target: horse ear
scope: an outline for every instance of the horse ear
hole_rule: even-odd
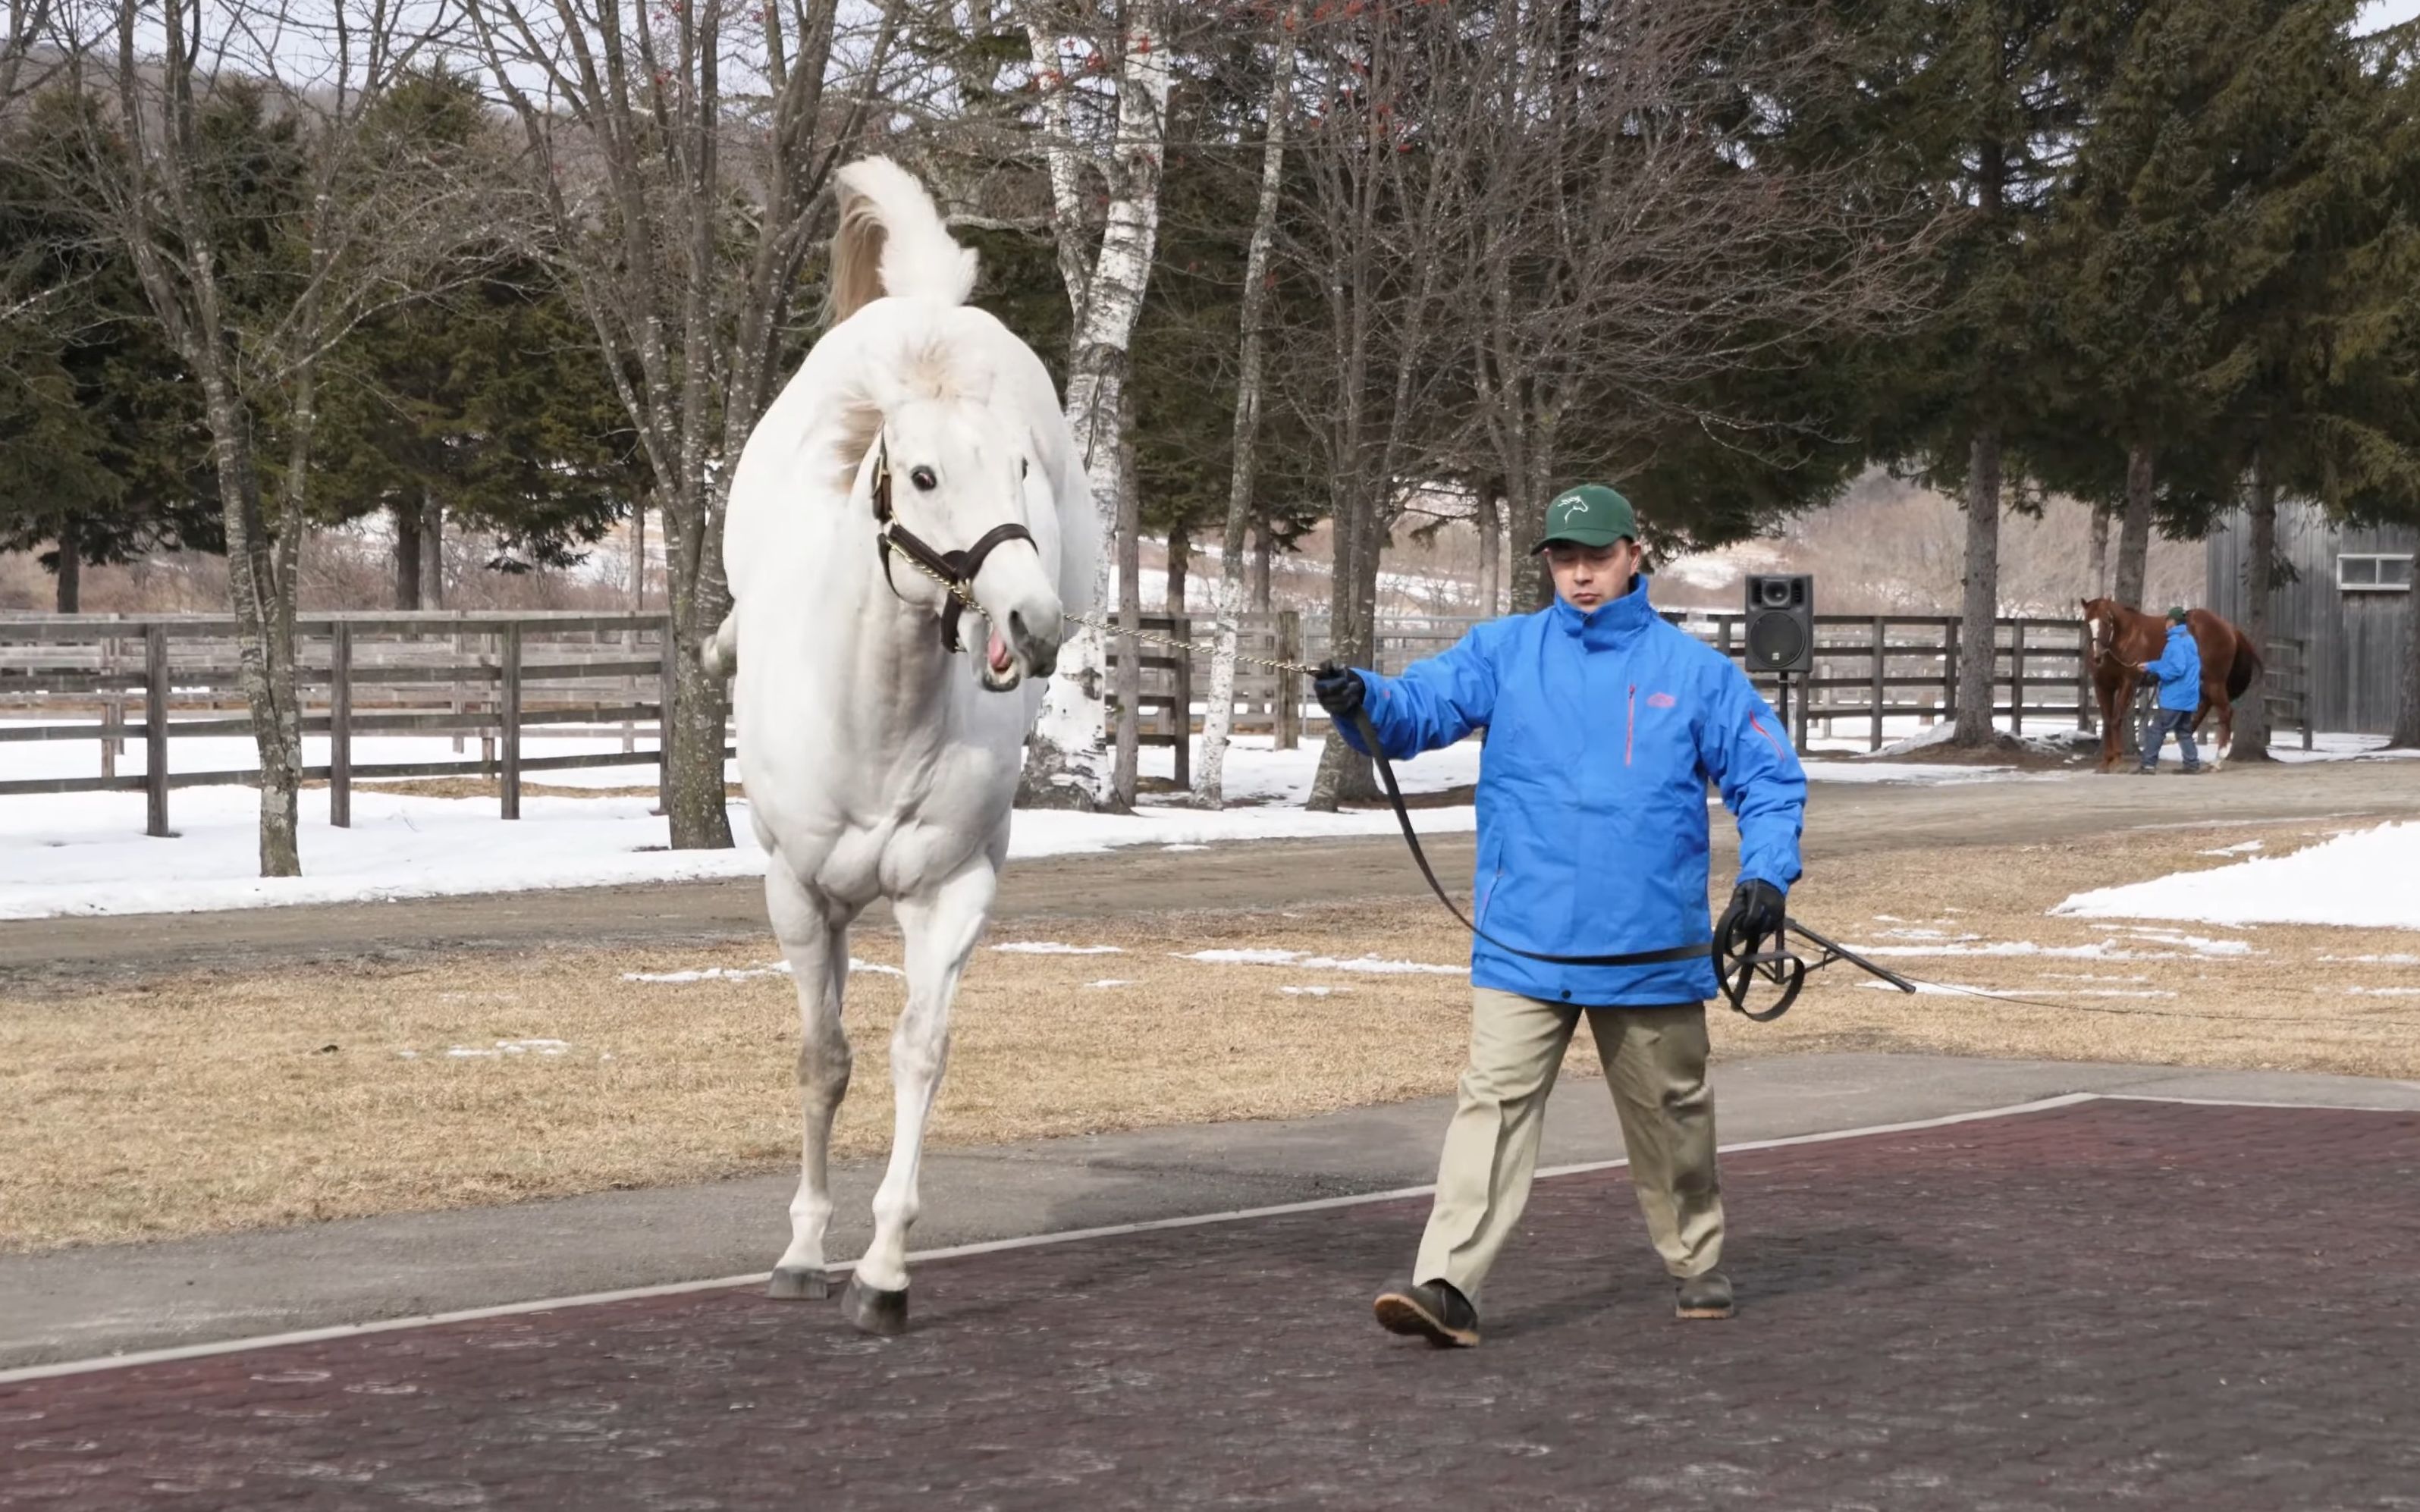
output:
[[[879,406],[864,398],[855,398],[844,405],[838,417],[833,442],[832,459],[835,470],[831,480],[833,488],[845,497],[852,492],[864,459],[881,435],[884,416]]]

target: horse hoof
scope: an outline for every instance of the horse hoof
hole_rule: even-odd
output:
[[[778,1268],[771,1273],[767,1295],[772,1299],[820,1301],[830,1296],[830,1281],[822,1268]]]
[[[908,1292],[905,1289],[892,1291],[862,1286],[853,1275],[841,1295],[841,1304],[845,1319],[861,1331],[875,1335],[894,1336],[905,1333],[907,1328]]]

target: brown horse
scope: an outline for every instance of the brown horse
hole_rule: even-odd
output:
[[[2133,700],[2141,674],[2138,667],[2157,659],[2165,646],[2166,619],[2133,609],[2108,598],[2086,598],[2082,603],[2102,722],[2102,771],[2114,770],[2123,755],[2120,722]],[[2207,609],[2190,609],[2186,621],[2200,655],[2202,676],[2201,698],[2191,726],[2196,735],[2208,712],[2216,707],[2220,716],[2218,751],[2212,754],[2213,765],[2232,743],[2233,702],[2242,697],[2262,671],[2262,660],[2249,640],[2234,625]]]

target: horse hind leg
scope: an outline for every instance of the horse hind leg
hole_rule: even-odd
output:
[[[950,1009],[959,979],[985,923],[998,881],[989,857],[978,856],[936,889],[895,901],[905,950],[908,1000],[890,1043],[894,1092],[894,1134],[888,1169],[874,1199],[875,1233],[842,1299],[845,1315],[867,1333],[885,1335],[905,1331],[908,1314],[907,1234],[920,1214],[920,1165],[926,1121],[947,1065]]]
[[[845,919],[828,900],[797,880],[777,852],[768,868],[768,914],[792,972],[801,1011],[802,1037],[797,1070],[802,1119],[801,1179],[789,1209],[791,1238],[768,1282],[768,1296],[785,1300],[821,1300],[830,1294],[824,1251],[825,1234],[833,1207],[829,1178],[830,1137],[835,1116],[849,1085],[852,1060],[841,1013],[846,973]]]

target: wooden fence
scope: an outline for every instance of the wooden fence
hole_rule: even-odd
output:
[[[303,735],[328,737],[331,759],[303,768],[302,779],[330,783],[332,824],[349,825],[351,788],[356,779],[477,776],[498,779],[504,817],[519,818],[524,773],[650,764],[659,765],[672,642],[663,615],[573,613],[476,614],[423,611],[306,616],[297,622]],[[0,779],[0,795],[142,790],[148,795],[147,833],[169,835],[168,795],[173,789],[256,781],[256,767],[179,772],[170,769],[171,738],[253,735],[253,723],[240,684],[234,623],[225,617],[0,616],[0,742],[98,742],[99,775]],[[449,735],[458,753],[475,737],[478,759],[365,764],[352,760],[356,736],[399,733]],[[531,733],[619,738],[621,751],[531,756],[525,748]],[[120,776],[116,765],[131,741],[144,748],[143,773]],[[657,751],[636,748],[643,728],[656,739]]]
[[[303,779],[330,783],[332,823],[349,825],[352,784],[362,779],[495,777],[504,817],[518,818],[525,773],[656,764],[659,784],[671,635],[664,616],[580,613],[477,614],[422,611],[308,616],[300,621],[304,735],[329,738],[329,761],[304,768]],[[168,793],[175,788],[255,781],[252,767],[175,773],[167,756],[172,737],[250,736],[253,727],[239,687],[233,623],[224,617],[0,616],[0,744],[39,741],[99,743],[98,775],[0,779],[0,796],[142,789],[148,796],[148,832],[168,834]],[[1970,653],[1956,617],[1818,615],[1814,671],[1787,680],[1751,676],[1787,715],[1802,750],[1815,726],[1832,738],[1844,723],[1880,748],[1889,719],[1939,722],[1956,717],[1960,661]],[[1993,641],[1993,713],[2013,731],[2093,728],[2094,712],[2079,623],[2020,617],[1997,622]],[[1210,617],[1147,616],[1142,627],[1196,645],[1190,656],[1146,644],[1135,720],[1140,744],[1172,746],[1177,784],[1189,783],[1189,743],[1209,682]],[[1290,748],[1325,727],[1301,673],[1245,666],[1236,676],[1234,728]],[[1249,655],[1313,665],[1329,654],[1326,618],[1282,610],[1246,616],[1239,643]],[[1476,620],[1439,617],[1389,619],[1378,635],[1377,668],[1390,672],[1455,643]],[[2309,749],[2307,674],[2298,642],[2273,640],[2265,692],[2277,728],[2298,723]],[[475,738],[477,759],[362,764],[353,760],[355,737],[382,733],[447,734],[458,755]],[[1745,656],[1744,613],[1691,611],[1666,617],[1734,658]],[[618,739],[620,751],[530,755],[531,732]],[[130,741],[144,746],[143,773],[122,776],[116,768]]]

